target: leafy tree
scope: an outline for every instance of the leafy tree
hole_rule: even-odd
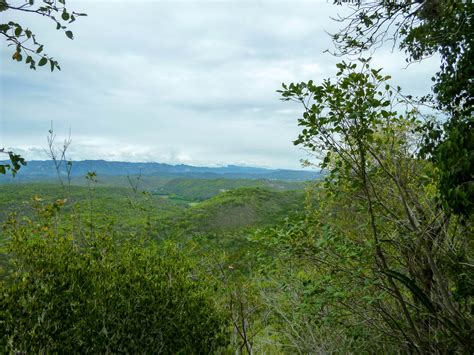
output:
[[[441,128],[431,123],[423,127],[426,134],[425,152],[429,153],[440,169],[440,193],[445,206],[454,212],[468,217],[474,209],[474,186],[473,182],[474,172],[473,138],[472,133],[474,127],[473,110],[474,83],[473,79],[474,69],[472,62],[474,55],[474,28],[473,24],[474,6],[471,1],[442,0],[382,1],[352,1],[334,0],[336,4],[348,3],[353,11],[350,15],[339,19],[345,26],[342,30],[332,36],[338,55],[357,55],[366,50],[376,48],[386,41],[393,41],[394,46],[398,43],[401,49],[405,51],[408,62],[418,61],[438,53],[441,59],[440,69],[433,77],[434,84],[433,89],[437,107],[447,113],[449,119]]]
[[[321,271],[311,278],[316,299],[322,298],[341,318],[349,315],[356,324],[363,323],[384,342],[389,341],[402,350],[411,352],[442,353],[450,351],[470,352],[474,346],[472,342],[474,327],[471,311],[474,293],[466,290],[474,285],[472,277],[459,278],[456,270],[462,270],[462,274],[467,275],[472,267],[471,252],[472,226],[460,224],[458,217],[448,215],[436,205],[437,189],[436,171],[430,161],[418,159],[420,122],[418,110],[401,92],[400,88],[392,88],[380,70],[371,69],[367,60],[361,59],[361,65],[343,62],[338,65],[337,80],[326,79],[319,86],[312,82],[283,85],[282,100],[300,102],[304,108],[303,117],[299,121],[302,131],[295,143],[303,146],[321,158],[320,166],[329,171],[318,195],[320,204],[309,216],[308,247],[303,248],[311,260],[320,266]]]

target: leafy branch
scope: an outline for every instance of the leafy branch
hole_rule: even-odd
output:
[[[0,161],[0,174],[6,174],[7,170],[11,170],[12,175],[15,176],[18,171],[21,167],[22,165],[25,166],[27,165],[25,159],[11,151],[7,151],[3,148],[0,148],[0,153],[3,153],[8,155],[9,157],[9,161]]]
[[[8,46],[14,47],[14,51],[12,55],[12,59],[18,62],[23,62],[28,65],[32,69],[36,70],[36,66],[44,66],[49,63],[51,71],[55,69],[60,70],[59,62],[44,52],[44,45],[37,41],[35,34],[29,28],[25,28],[20,24],[10,20],[9,22],[0,24],[0,34],[4,36]],[[14,11],[40,15],[47,18],[56,25],[56,30],[62,30],[68,39],[72,40],[74,36],[72,31],[66,26],[75,21],[77,17],[84,16],[88,16],[84,13],[80,13],[73,11],[69,11],[66,7],[66,0],[43,0],[40,5],[35,6],[35,0],[20,1],[20,4],[14,5],[6,2],[6,0],[0,0],[0,12],[9,11]]]

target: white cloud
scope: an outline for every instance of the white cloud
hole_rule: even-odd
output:
[[[31,17],[18,19],[35,30],[49,53],[60,61],[63,71],[51,73],[45,70],[29,71],[26,66],[12,62],[7,54],[11,51],[2,42],[0,64],[0,145],[22,148],[28,158],[40,158],[41,147],[45,147],[45,136],[52,120],[58,133],[67,133],[71,128],[73,141],[71,152],[76,159],[105,159],[215,165],[228,163],[296,168],[305,154],[291,143],[299,131],[296,122],[302,111],[294,104],[281,102],[276,91],[283,82],[313,80],[318,81],[335,74],[334,65],[339,59],[322,52],[331,46],[330,37],[323,31],[334,31],[338,26],[329,19],[342,9],[322,1],[150,1],[89,1],[71,2],[70,6],[89,14],[72,25],[76,40],[70,41],[43,18]],[[429,77],[436,69],[436,59],[403,70],[403,54],[381,50],[374,55],[374,63],[385,67],[399,84],[413,94],[422,94],[430,89]]]

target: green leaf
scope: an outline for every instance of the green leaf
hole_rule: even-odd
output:
[[[69,13],[68,13],[64,10],[61,16],[64,21],[68,21],[70,17]]]
[[[65,31],[65,33],[68,38],[72,40],[73,38],[73,32],[69,30],[67,31]]]
[[[46,57],[42,57],[38,63],[38,66],[44,66],[48,61]]]

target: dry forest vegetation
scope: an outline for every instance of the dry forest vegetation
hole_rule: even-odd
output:
[[[469,1],[395,1],[353,2],[335,1],[335,5],[352,6],[352,15],[340,20],[341,30],[332,37],[336,54],[342,56],[335,78],[281,85],[281,100],[299,103],[300,115],[294,119],[301,132],[294,142],[312,155],[307,164],[319,166],[323,174],[311,181],[241,177],[149,175],[101,175],[92,170],[80,177],[72,175],[75,163],[67,160],[68,143],[58,148],[50,131],[50,157],[57,166],[57,179],[20,180],[29,163],[14,151],[0,150],[6,160],[0,161],[0,252],[0,348],[2,353],[181,353],[254,354],[364,353],[472,354],[474,350],[474,182],[474,130],[472,89],[473,7]],[[439,55],[441,62],[430,95],[416,99],[405,93],[383,69],[373,67],[365,51],[376,48],[390,36],[411,61],[421,61],[429,55]],[[57,61],[45,55],[32,32],[15,22],[0,24],[0,32],[13,47],[13,59],[34,68],[60,69]],[[68,10],[64,1],[29,1],[19,8],[0,0],[0,11],[9,12],[29,10],[52,19],[68,38],[74,38],[66,24],[83,15]]]

